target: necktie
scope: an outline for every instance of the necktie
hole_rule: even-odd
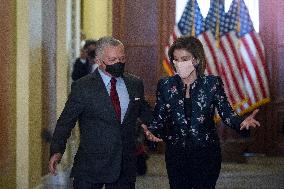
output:
[[[118,95],[116,88],[116,81],[117,81],[113,76],[111,79],[111,84],[110,95],[112,103],[114,107],[117,119],[120,123],[121,120],[121,110],[120,103]]]

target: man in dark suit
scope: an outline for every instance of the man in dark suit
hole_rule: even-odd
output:
[[[77,58],[73,66],[72,75],[71,74],[73,81],[75,81],[79,79],[84,76],[85,76],[93,71],[92,68],[95,65],[93,61],[95,57],[96,40],[91,39],[87,39],[82,49],[81,50],[80,57]]]
[[[136,137],[136,122],[138,118],[146,125],[151,119],[151,112],[144,98],[144,89],[142,81],[134,76],[124,73],[125,57],[124,45],[118,40],[111,37],[103,37],[97,41],[96,48],[96,63],[100,66],[93,73],[74,82],[73,81],[71,92],[60,117],[57,122],[50,148],[51,152],[51,157],[49,163],[49,168],[51,173],[55,175],[57,162],[59,163],[66,146],[66,142],[77,120],[79,120],[80,134],[80,144],[75,157],[71,175],[75,189],[100,189],[105,185],[106,189],[135,189],[136,171],[135,145]]]

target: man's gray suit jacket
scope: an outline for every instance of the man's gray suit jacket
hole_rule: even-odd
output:
[[[72,83],[71,92],[65,105],[64,109],[59,118],[54,132],[50,150],[51,156],[55,153],[64,153],[67,141],[77,120],[79,121],[80,137],[80,142],[78,150],[74,159],[74,162],[70,177],[74,177],[95,183],[109,183],[114,182],[118,179],[122,169],[129,180],[134,182],[136,177],[135,139],[136,126],[136,122],[139,117],[146,125],[151,119],[151,112],[149,107],[144,98],[144,91],[143,82],[139,79],[131,75],[125,74],[123,78],[128,91],[130,100],[126,114],[122,123],[119,123],[116,118],[109,94],[97,69],[93,74],[90,74]]]

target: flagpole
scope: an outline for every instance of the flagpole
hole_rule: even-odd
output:
[[[192,0],[192,10],[193,8],[192,14],[192,18],[193,20],[192,25],[191,36],[195,36],[195,0]]]
[[[215,1],[215,3],[217,2],[217,6],[218,4],[216,14],[217,14],[216,17],[217,18],[216,23],[215,33],[216,43],[216,47],[219,48],[220,46],[220,19],[219,12],[220,2],[219,0],[217,1]]]

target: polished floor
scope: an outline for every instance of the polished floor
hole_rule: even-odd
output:
[[[261,189],[284,189],[284,157],[267,157],[262,155],[257,155],[252,157],[246,157],[245,163],[240,163],[226,162],[222,163],[222,168],[221,172],[216,188],[219,189]],[[137,189],[169,189],[168,181],[167,179],[163,155],[157,154],[152,154],[147,162],[148,166],[148,170],[147,174],[143,176],[139,176],[137,179],[136,186]],[[68,171],[60,171],[57,176],[48,176],[43,179],[42,185],[36,188],[45,189],[72,189],[72,186],[68,177]]]

